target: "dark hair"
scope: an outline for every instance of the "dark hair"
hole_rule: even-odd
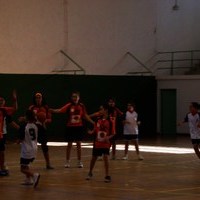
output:
[[[199,105],[197,102],[191,102],[191,104],[195,109],[199,109],[200,106]]]
[[[102,107],[106,110],[110,109],[109,108],[108,104],[103,104]]]
[[[26,114],[26,119],[29,121],[35,121],[36,120],[35,113],[31,110],[27,110],[25,116]]]
[[[107,102],[112,101],[115,103],[116,101],[117,100],[113,97],[109,97],[107,101]]]
[[[36,95],[38,93],[42,94],[40,92],[36,92],[36,93],[35,92],[32,99],[33,105],[37,105],[36,100]],[[42,96],[42,100],[41,105],[43,106],[47,105],[46,101],[43,95]]]
[[[134,107],[135,109],[135,103],[133,102],[128,102],[127,105],[130,105]]]
[[[70,98],[71,97],[73,96],[73,94],[77,94],[80,98],[80,92],[78,91],[75,91],[71,92]]]

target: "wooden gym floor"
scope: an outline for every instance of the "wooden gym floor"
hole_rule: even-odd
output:
[[[71,153],[72,159],[71,163],[72,167],[68,169],[64,168],[65,158],[65,146],[50,146],[50,153],[52,164],[55,168],[54,170],[46,170],[44,167],[44,162],[41,150],[39,147],[37,160],[33,163],[32,168],[41,174],[41,178],[38,186],[35,190],[32,186],[24,186],[20,184],[24,180],[24,176],[19,172],[19,156],[20,146],[12,143],[7,143],[6,155],[6,159],[10,172],[9,177],[0,177],[0,192],[2,200],[12,199],[16,200],[49,199],[47,200],[56,199],[90,200],[88,199],[102,200],[106,199],[111,200],[137,200],[153,200],[157,199],[162,200],[191,200],[200,199],[200,161],[195,155],[191,147],[190,139],[187,135],[183,137],[166,139],[167,138],[153,139],[142,139],[140,142],[142,153],[144,157],[144,161],[138,161],[134,151],[129,151],[129,161],[120,160],[123,155],[123,150],[117,150],[117,160],[110,160],[110,168],[112,179],[112,183],[104,183],[104,174],[103,161],[97,161],[94,171],[94,175],[93,179],[89,181],[85,180],[88,170],[91,157],[91,149],[86,143],[83,147],[82,151],[84,168],[80,169],[76,167],[76,151],[74,147]],[[160,146],[167,147],[180,147],[180,149],[174,149],[168,148],[164,150],[173,150],[171,153],[152,152],[155,150],[163,150]],[[118,145],[118,148],[124,147]]]

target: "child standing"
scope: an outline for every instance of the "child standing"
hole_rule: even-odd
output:
[[[7,128],[7,124],[11,124],[11,117],[17,109],[17,97],[15,89],[12,94],[13,102],[13,106],[10,107],[6,106],[6,102],[4,98],[2,97],[0,97],[0,176],[5,176],[9,175],[9,172],[5,163],[5,154],[6,140]]]
[[[36,124],[35,123],[35,115],[33,111],[29,110],[26,113],[26,120],[27,122],[23,125],[19,127],[20,138],[21,148],[21,156],[20,161],[21,167],[21,171],[26,177],[26,181],[25,179],[24,185],[33,185],[34,187],[35,188],[38,184],[40,178],[40,174],[32,171],[29,166],[30,163],[33,162],[36,156],[37,150],[37,145],[38,129]]]
[[[102,111],[101,109],[102,115],[98,120],[95,125],[95,128],[91,131],[89,131],[89,134],[96,134],[95,139],[93,146],[92,158],[90,164],[90,169],[87,177],[86,180],[90,180],[92,178],[93,174],[93,169],[95,165],[96,161],[98,157],[103,155],[104,164],[105,170],[105,182],[111,182],[111,177],[109,174],[109,166],[108,159],[110,148],[111,145],[110,140],[114,135],[112,135],[113,131],[112,130],[113,126],[112,121],[109,120],[108,111],[108,110],[107,106],[103,106]]]
[[[184,123],[188,123],[189,127],[189,129],[191,140],[193,147],[194,150],[199,159],[200,159],[200,152],[199,148],[200,144],[200,113],[198,112],[199,106],[200,105],[196,102],[191,102],[190,107],[189,105],[189,110],[190,112],[188,113],[183,121],[178,123],[178,125],[182,125]]]
[[[36,115],[36,117],[39,122],[40,129],[39,133],[38,142],[41,144],[41,148],[45,159],[46,165],[46,169],[49,170],[53,169],[55,168],[51,166],[49,152],[49,148],[47,144],[48,140],[47,129],[47,125],[51,123],[52,119],[51,118],[51,113],[49,112],[49,108],[47,104],[45,99],[41,93],[38,92],[34,95],[33,100],[33,104],[29,106],[29,110],[32,110]],[[43,127],[40,126],[42,125]]]
[[[136,151],[139,160],[143,160],[144,159],[140,153],[139,150],[138,134],[139,134],[138,128],[138,124],[140,124],[140,122],[136,120],[138,120],[138,115],[134,108],[135,108],[134,104],[132,103],[128,103],[127,108],[126,115],[125,113],[124,128],[124,132],[123,130],[124,137],[126,141],[125,142],[125,154],[123,158],[121,159],[126,160],[128,160],[128,153],[129,141],[133,141],[133,142],[135,146]]]
[[[62,107],[58,109],[51,109],[49,110],[53,113],[66,113],[67,117],[66,126],[66,140],[68,144],[66,151],[66,161],[65,168],[70,168],[70,156],[73,142],[76,142],[77,148],[77,156],[78,160],[77,165],[78,168],[83,168],[83,165],[81,161],[82,153],[81,147],[81,143],[84,137],[84,119],[92,124],[94,124],[93,120],[90,118],[86,111],[85,105],[84,104],[80,102],[80,93],[78,92],[73,92],[71,95],[71,101],[66,104]]]

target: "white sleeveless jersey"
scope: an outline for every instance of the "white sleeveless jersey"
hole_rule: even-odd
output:
[[[199,129],[198,125],[200,122],[200,114],[198,113],[197,113],[194,115],[193,115],[190,113],[189,113],[186,115],[185,122],[188,122],[190,135],[191,139],[200,139],[200,127]]]
[[[27,123],[23,129],[22,132],[24,131],[24,138],[21,143],[21,158],[29,159],[34,158],[36,157],[37,149],[37,141],[38,133],[38,129],[35,123]]]
[[[124,135],[138,135],[138,128],[137,121],[138,115],[135,111],[131,113],[132,112],[127,111],[126,113],[125,120],[125,121],[129,123],[125,123],[124,128]]]

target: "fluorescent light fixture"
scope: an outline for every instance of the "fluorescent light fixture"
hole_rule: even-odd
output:
[[[175,0],[175,3],[173,7],[171,8],[175,11],[179,10],[179,8],[177,0]]]

